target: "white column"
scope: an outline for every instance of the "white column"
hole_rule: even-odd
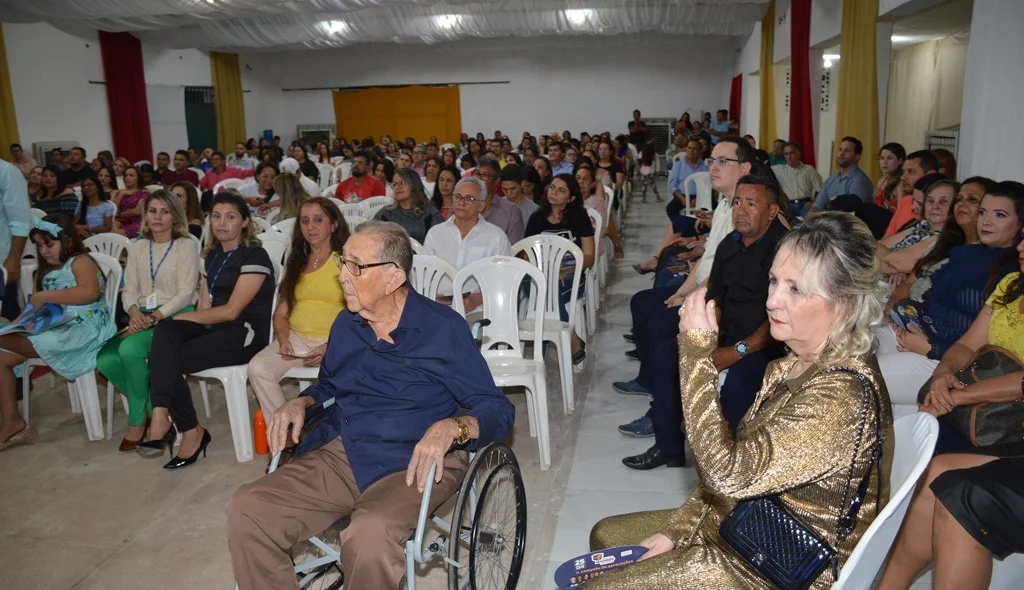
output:
[[[878,99],[879,103],[880,147],[886,143],[886,129],[887,99],[892,47],[891,38],[893,30],[893,25],[890,21],[876,24],[876,48],[877,56],[876,60],[877,76]],[[869,156],[875,157],[876,153]]]

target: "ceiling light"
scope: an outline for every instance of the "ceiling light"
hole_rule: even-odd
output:
[[[594,16],[594,9],[568,9],[563,12],[571,25],[581,25]]]
[[[840,59],[840,55],[838,54],[824,54],[823,57],[826,60],[836,61]]]
[[[328,21],[322,21],[321,26],[326,33],[330,35],[334,35],[345,32],[350,28],[346,21],[338,20],[330,20]]]
[[[912,41],[913,39],[912,37],[903,35],[892,35],[891,40],[894,43],[902,43]]]
[[[451,14],[445,14],[435,17],[435,21],[437,25],[443,28],[452,29],[458,25],[461,19],[461,15]]]

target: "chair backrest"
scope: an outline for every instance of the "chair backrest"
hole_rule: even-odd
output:
[[[134,166],[138,167],[144,165],[142,164],[152,165],[152,163],[148,160],[139,160],[134,163]]]
[[[378,210],[394,203],[394,199],[386,196],[375,196],[359,201],[365,212],[364,216],[371,220]]]
[[[219,182],[215,185],[213,190],[214,194],[218,193],[226,189],[238,189],[247,183],[244,179],[230,178],[231,179],[226,179]]]
[[[197,167],[190,167],[189,170],[195,171],[197,175],[200,180],[205,176],[205,172],[201,169]]]
[[[105,278],[104,293],[105,301],[111,313],[115,313],[117,297],[120,291],[123,269],[118,259],[101,252],[90,252],[93,259],[99,266]]]
[[[524,278],[532,280],[531,291],[538,294],[531,302],[534,307],[531,311],[534,324],[534,351],[542,351],[543,339],[543,303],[546,298],[547,286],[544,275],[536,266],[514,257],[496,256],[477,260],[465,266],[457,273],[453,282],[453,293],[462,293],[466,282],[471,278],[476,280],[482,296],[482,317],[490,320],[490,325],[480,328],[481,352],[484,357],[523,357],[523,348],[519,333],[518,306],[518,294]],[[453,309],[465,317],[462,297],[453,297]]]
[[[336,205],[343,214],[344,212],[344,208],[347,204],[345,202],[332,196],[325,197]],[[333,192],[329,193],[330,194],[333,195]]]
[[[197,252],[201,257],[203,248],[201,239],[189,233],[189,236],[193,242],[197,250]]]
[[[334,168],[328,164],[316,164],[319,171],[319,184],[320,188],[323,189],[334,183]]]
[[[938,433],[938,422],[933,416],[921,412],[899,418],[894,424],[895,442],[889,486],[890,492],[889,502],[872,522],[844,565],[832,590],[869,588],[886,558],[902,523],[918,480],[931,460]],[[862,512],[860,518],[869,517]]]
[[[344,162],[336,167],[335,172],[335,177],[339,183],[351,176],[351,162]]]
[[[575,326],[576,303],[582,274],[583,258],[582,250],[571,241],[553,234],[539,234],[522,239],[511,247],[513,255],[525,252],[530,262],[539,268],[544,274],[547,283],[546,300],[543,306],[547,319],[560,320],[559,281],[563,258],[567,256],[574,256],[575,262],[570,297],[567,307],[569,317],[568,325]],[[536,297],[531,290],[530,299]]]
[[[712,199],[712,190],[709,172],[694,172],[685,178],[683,182],[683,192],[686,194],[696,194],[696,208],[710,210],[713,208]],[[695,188],[692,192],[688,190],[691,182]]]
[[[274,207],[268,213],[265,218],[267,222],[272,225],[277,222],[281,212],[280,207]]]
[[[262,241],[262,246],[269,256],[274,266],[275,278],[276,284],[280,284],[283,277],[283,260],[287,244],[276,240],[270,240],[266,241]]]
[[[602,214],[590,207],[584,207],[590,219],[595,231],[595,240],[599,240],[604,233],[605,228],[603,224],[604,223]]]
[[[294,228],[296,221],[295,217],[277,222],[272,228],[290,237]]]
[[[432,300],[436,298],[438,290],[444,280],[453,281],[458,271],[453,265],[438,257],[429,255],[415,254],[413,258],[412,274],[410,280],[413,289],[418,293]]]
[[[366,208],[360,203],[346,203],[339,206],[343,215],[348,216],[366,217]]]
[[[259,228],[259,232],[256,233],[260,234],[266,232],[275,231],[269,222],[262,218],[255,216],[251,216],[250,219],[255,228]]]
[[[128,248],[131,242],[128,238],[120,234],[108,233],[101,233],[86,238],[82,243],[92,252],[99,252],[110,256],[119,261],[123,252]]]
[[[414,238],[411,237],[409,238],[411,247],[414,253],[414,255],[422,253],[423,249],[423,245]]]
[[[350,234],[353,233],[358,226],[368,220],[364,216],[345,214],[344,218],[348,226]]]
[[[46,212],[40,209],[34,208],[33,207],[30,211],[31,217],[41,218],[39,219],[44,218],[47,214]]]
[[[164,189],[163,185],[158,184],[154,184],[152,185],[148,185],[144,188],[151,193],[155,192],[155,191]]]
[[[321,196],[329,198],[333,198],[336,192],[336,190],[340,183],[336,183],[328,186],[323,189]]]

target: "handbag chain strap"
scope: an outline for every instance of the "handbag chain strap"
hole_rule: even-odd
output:
[[[877,485],[876,514],[881,497],[882,474],[881,469],[881,456],[884,436],[881,426],[881,409],[876,389],[869,379],[859,371],[845,367],[838,367],[828,372],[843,372],[853,375],[861,381],[863,395],[861,407],[861,417],[858,428],[858,432],[844,490],[841,506],[847,506],[845,511],[841,511],[837,519],[836,530],[836,552],[832,562],[833,578],[838,581],[839,573],[839,546],[855,528],[859,511],[866,495],[873,466],[877,467],[878,477]],[[853,498],[849,497],[856,462],[866,426],[869,399],[873,401],[876,413],[875,427],[876,431],[876,439],[867,471],[858,486]]]

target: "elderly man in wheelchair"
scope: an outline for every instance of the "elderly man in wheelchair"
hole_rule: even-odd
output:
[[[348,308],[333,323],[317,383],[280,408],[269,420],[268,435],[271,452],[276,455],[291,441],[298,444],[292,460],[259,480],[241,487],[227,505],[228,537],[234,575],[241,590],[297,588],[299,583],[290,553],[294,544],[320,533],[345,516],[351,520],[340,536],[340,559],[346,589],[397,589],[408,569],[403,546],[416,527],[425,486],[433,473],[429,510],[434,511],[459,488],[467,469],[468,452],[505,435],[514,423],[514,407],[496,386],[464,319],[450,309],[421,296],[408,286],[413,255],[407,233],[395,223],[366,222],[358,227],[339,255],[334,255]],[[299,434],[313,406],[325,406],[324,417],[300,443]],[[458,538],[463,527],[456,521],[452,535]]]

